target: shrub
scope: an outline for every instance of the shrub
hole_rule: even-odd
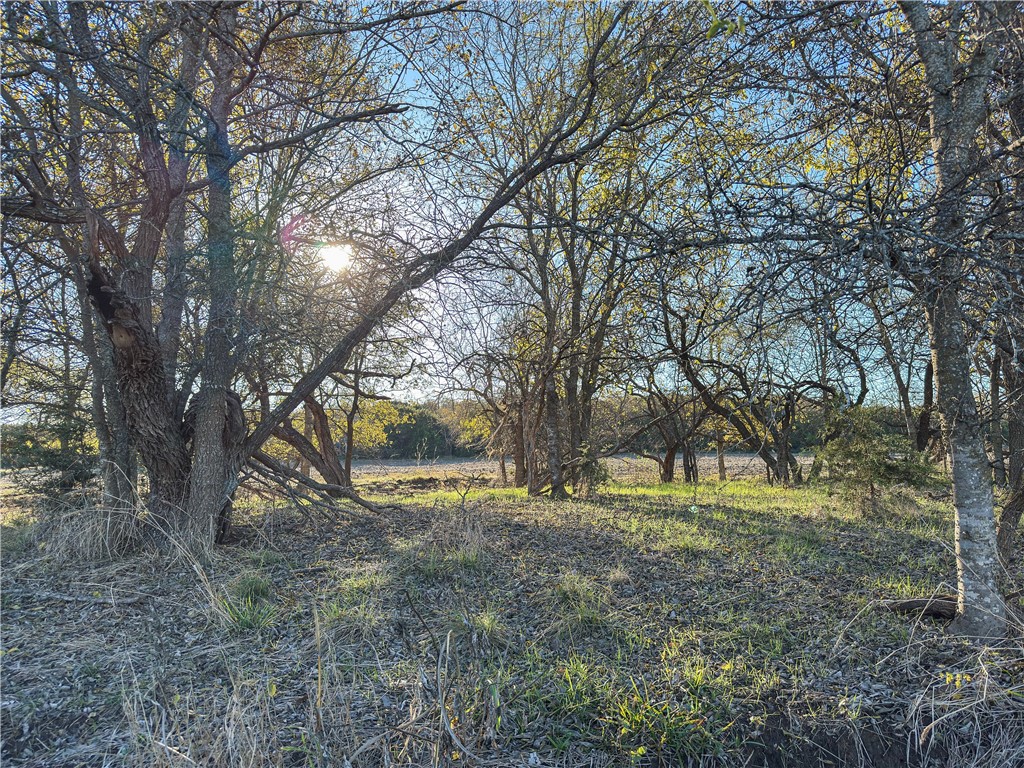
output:
[[[866,489],[873,503],[877,488],[900,484],[915,487],[926,485],[933,478],[933,469],[924,456],[915,450],[905,435],[894,433],[867,408],[853,407],[839,413],[832,420],[829,431],[838,433],[818,455],[827,469],[829,481],[840,485],[857,489]]]

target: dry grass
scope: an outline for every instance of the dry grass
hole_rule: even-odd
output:
[[[558,504],[479,490],[424,490],[400,512],[311,532],[303,517],[285,508],[250,508],[240,543],[202,556],[137,554],[111,561],[66,560],[38,538],[4,553],[3,697],[0,707],[4,765],[208,766],[554,765],[808,765],[907,765],[908,754],[917,764],[1002,768],[1020,760],[1024,720],[1024,651],[1017,640],[984,649],[947,636],[940,625],[900,617],[882,609],[882,600],[940,586],[954,577],[948,510],[941,501],[892,497],[889,517],[866,517],[823,491],[772,489],[754,482],[689,488],[614,484],[595,501]]]

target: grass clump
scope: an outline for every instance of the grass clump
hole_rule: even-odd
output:
[[[605,620],[608,599],[606,594],[596,582],[574,570],[567,570],[560,575],[554,589],[554,593],[557,599],[567,610],[567,616],[573,623],[583,626],[597,626]]]
[[[274,602],[274,588],[268,579],[258,573],[242,573],[229,584],[225,594],[213,596],[213,610],[225,627],[233,631],[249,631],[267,628],[274,624],[278,616],[277,608]]]

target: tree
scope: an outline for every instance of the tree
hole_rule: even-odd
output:
[[[999,41],[1017,8],[1015,3],[980,3],[971,7],[957,4],[936,10],[917,3],[900,4],[910,25],[925,74],[935,175],[934,201],[922,234],[928,247],[927,270],[917,281],[927,314],[939,410],[952,461],[958,581],[957,631],[974,636],[998,636],[1005,631],[1006,608],[997,584],[998,562],[993,494],[984,441],[984,432],[971,382],[971,363],[959,290],[965,266],[965,248],[973,222],[969,221],[969,198],[977,172],[977,136],[986,116],[985,98],[1000,49]]]

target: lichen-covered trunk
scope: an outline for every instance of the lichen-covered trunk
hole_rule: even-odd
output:
[[[209,316],[205,330],[200,389],[197,395],[192,471],[189,481],[187,505],[190,526],[198,544],[211,543],[225,535],[232,493],[237,482],[235,453],[241,448],[225,438],[225,426],[229,421],[229,396],[234,371],[231,336],[236,304],[237,284],[234,262],[235,235],[231,216],[232,194],[231,176],[232,152],[228,131],[228,119],[231,112],[232,75],[236,52],[222,40],[209,60],[215,78],[207,119],[204,154],[209,183],[207,194],[207,249]],[[218,14],[216,21],[225,40],[231,38],[237,10],[230,6]]]
[[[985,434],[972,389],[970,356],[957,292],[951,284],[938,289],[928,314],[938,409],[942,418],[942,428],[951,461],[955,515],[955,544],[958,584],[958,615],[954,625],[964,635],[983,637],[1001,636],[1005,631],[1006,608],[997,584],[998,563],[993,492],[987,454],[985,450]]]

